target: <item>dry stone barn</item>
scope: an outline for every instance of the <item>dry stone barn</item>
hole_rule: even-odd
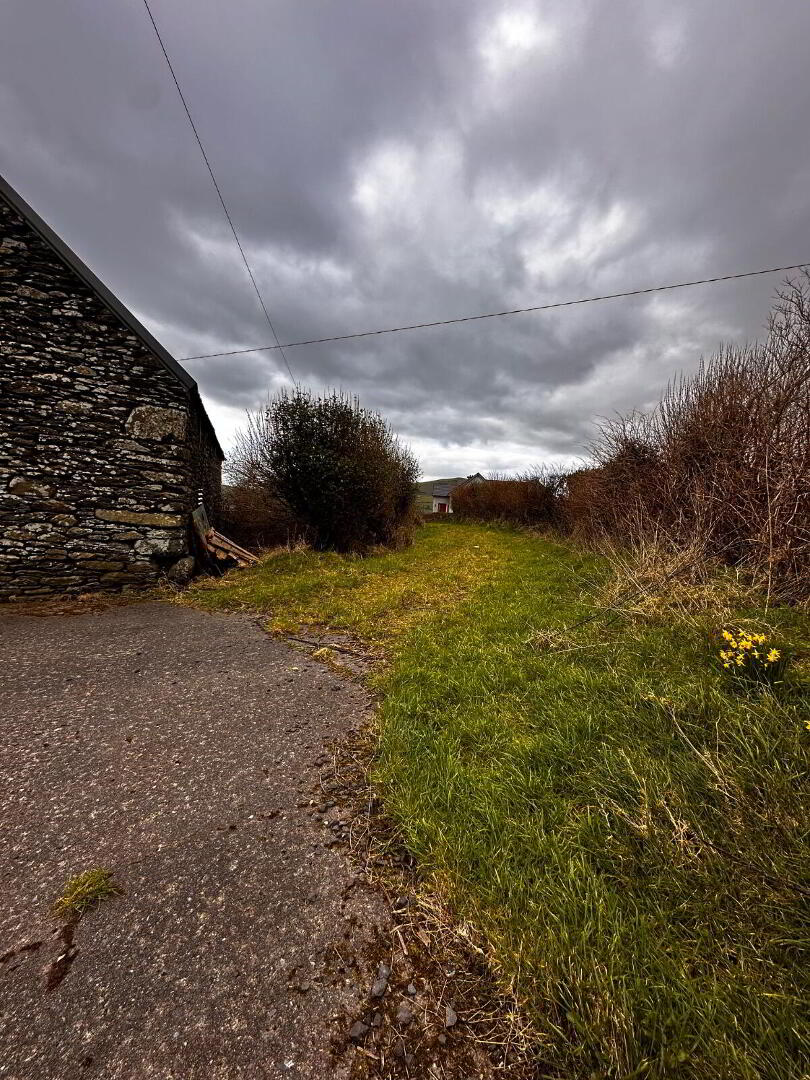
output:
[[[29,598],[149,585],[166,573],[180,578],[192,570],[193,544],[190,516],[202,498],[209,516],[215,520],[220,501],[222,452],[194,381],[6,182],[0,178],[0,599]]]

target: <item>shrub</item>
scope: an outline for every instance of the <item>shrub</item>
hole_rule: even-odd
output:
[[[463,484],[453,491],[453,512],[462,520],[472,520],[486,522],[506,522],[526,526],[555,525],[559,520],[559,496],[564,479],[559,475],[548,472],[537,472],[512,479],[494,477],[483,482]]]
[[[658,460],[654,448],[646,442],[645,425],[648,418],[634,412],[628,417],[606,422],[601,429],[601,440],[594,448],[594,465],[574,472],[567,477],[560,508],[560,518],[566,529],[581,539],[591,540],[625,534],[655,496]]]
[[[410,542],[416,521],[415,484],[419,470],[413,454],[399,443],[386,422],[377,414],[361,407],[358,401],[339,392],[318,397],[301,390],[276,396],[263,410],[249,415],[247,426],[237,437],[232,473],[244,487],[261,490],[268,500],[278,500],[316,548],[358,553],[377,546],[398,547]]]
[[[260,551],[283,545],[289,546],[306,537],[304,530],[277,496],[269,488],[240,483],[235,485],[224,485],[220,518],[222,531],[232,540],[251,551]]]
[[[810,596],[810,438],[810,276],[806,274],[779,292],[764,345],[723,348],[693,375],[669,386],[657,408],[650,415],[635,414],[605,423],[593,448],[593,466],[569,476],[561,517],[571,531],[587,538],[604,537],[637,543],[662,535],[684,546],[698,546],[707,557],[752,570],[772,591],[792,600]]]

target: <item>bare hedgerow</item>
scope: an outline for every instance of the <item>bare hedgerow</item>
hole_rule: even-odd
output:
[[[708,557],[751,570],[773,594],[800,600],[810,596],[810,276],[806,272],[780,289],[763,344],[723,348],[694,374],[670,385],[652,414],[633,414],[604,424],[593,450],[593,466],[569,476],[562,511],[568,529],[587,538],[607,537],[637,544],[657,535],[683,545],[698,545]]]
[[[234,484],[223,485],[222,506],[220,515],[222,531],[231,539],[249,550],[258,552],[281,546],[290,547],[305,539],[304,530],[283,503],[268,488],[248,483],[239,482]]]
[[[501,522],[533,527],[554,526],[559,523],[559,498],[563,485],[563,476],[547,470],[538,469],[512,478],[494,476],[483,482],[463,484],[453,490],[453,512],[463,520],[486,522]]]

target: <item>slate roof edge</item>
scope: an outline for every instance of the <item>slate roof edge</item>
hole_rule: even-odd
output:
[[[196,380],[172,357],[166,349],[140,322],[80,258],[36,212],[0,173],[0,196],[25,219],[28,223],[56,253],[98,297],[105,306],[123,322],[170,373],[188,390],[206,425],[223,460],[225,456],[212,423],[203,405]]]

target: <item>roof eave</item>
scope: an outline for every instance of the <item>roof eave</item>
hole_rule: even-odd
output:
[[[170,373],[189,391],[200,408],[204,420],[210,432],[222,461],[226,457],[202,402],[196,381],[169,353],[165,348],[124,305],[4,178],[0,174],[0,196],[25,219],[28,223],[57,254],[98,297],[107,308],[123,322]]]

